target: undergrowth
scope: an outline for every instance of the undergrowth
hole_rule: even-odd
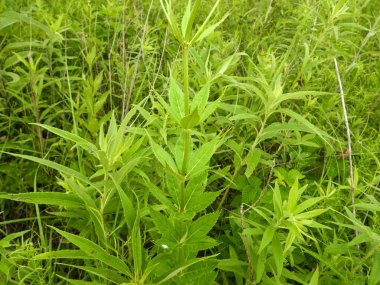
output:
[[[380,284],[379,184],[380,180],[379,142],[380,100],[380,4],[376,1],[333,0],[265,1],[231,0],[195,1],[46,1],[0,0],[0,284],[311,284]]]

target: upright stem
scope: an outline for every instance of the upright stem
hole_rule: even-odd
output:
[[[351,142],[350,129],[348,119],[348,118],[344,96],[343,88],[339,71],[338,63],[335,57],[334,60],[335,70],[336,72],[339,86],[341,98],[342,107],[343,111],[344,119],[346,127],[347,138],[348,150],[349,170],[350,176],[351,198],[352,208],[352,212],[355,218],[356,217],[355,198],[354,172],[353,167]],[[355,235],[358,236],[358,232],[359,231],[355,230]]]
[[[184,42],[183,47],[183,74],[184,94],[184,98],[185,116],[188,116],[190,113],[189,85],[188,74],[189,73],[188,69],[189,47],[188,43]],[[185,177],[188,171],[188,164],[189,156],[191,148],[191,144],[190,129],[183,129],[184,135],[184,149],[182,169],[182,173]],[[185,195],[186,183],[186,179],[181,183],[180,194],[180,207],[179,211],[184,213],[185,207]],[[179,248],[179,261],[181,265],[184,261],[184,253],[185,255],[184,249],[182,244]],[[186,231],[183,219],[180,224],[180,231],[183,236]]]
[[[189,51],[189,47],[187,42],[186,41],[183,45],[183,73],[184,93],[184,102],[185,112],[185,116],[189,115],[190,111],[189,104],[189,89],[188,70],[188,63]]]
[[[188,164],[190,148],[190,130],[188,129],[184,129],[184,153],[182,169],[182,174],[185,176],[188,170]]]
[[[185,42],[183,45],[183,72],[184,94],[184,100],[185,116],[188,116],[190,114],[189,91],[189,80],[188,78],[189,74],[188,65],[189,51],[189,47],[188,43]],[[190,145],[190,130],[188,129],[184,129],[184,153],[182,169],[182,174],[185,176],[187,172],[189,155],[191,146]]]

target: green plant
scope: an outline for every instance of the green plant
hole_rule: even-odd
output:
[[[200,0],[188,1],[49,1],[0,0],[0,283],[11,284],[274,284],[375,284],[379,283],[379,133],[379,15],[376,1],[333,0],[297,1]],[[347,135],[344,123],[350,126],[352,170],[347,161]],[[337,75],[343,87],[347,118],[343,118]],[[334,58],[339,64],[339,74],[334,69]]]

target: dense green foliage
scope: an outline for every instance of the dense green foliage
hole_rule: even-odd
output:
[[[90,0],[86,1],[0,0],[0,284],[238,284],[380,284],[380,136],[380,2],[376,0],[240,0],[148,1]],[[347,109],[352,148],[352,174],[348,162],[351,155],[343,107]],[[341,101],[338,79],[342,81],[345,105]]]

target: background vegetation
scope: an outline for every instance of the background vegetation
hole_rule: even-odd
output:
[[[376,0],[282,0],[152,1],[92,0],[84,1],[0,0],[0,284],[352,284],[380,284],[380,187],[379,133],[380,125],[380,2]],[[349,147],[343,105],[347,110],[352,152]],[[342,80],[345,102],[342,106],[338,79]],[[351,175],[348,160],[351,155],[353,167]]]

